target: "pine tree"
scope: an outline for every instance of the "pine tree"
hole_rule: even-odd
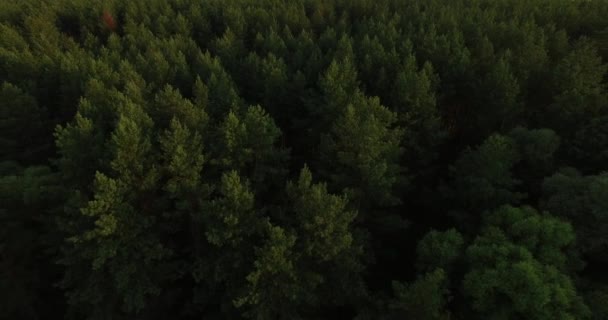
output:
[[[511,138],[495,134],[487,138],[481,145],[474,149],[466,148],[450,168],[450,174],[453,180],[450,186],[444,190],[445,196],[458,205],[459,209],[471,214],[457,213],[458,218],[467,220],[486,210],[492,210],[506,204],[517,204],[524,196],[515,190],[520,182],[512,175],[512,168],[520,161],[521,156],[516,144]],[[477,225],[474,222],[471,226]]]
[[[63,240],[56,227],[54,218],[62,209],[65,193],[60,183],[58,174],[47,167],[33,166],[23,169],[9,166],[5,164],[0,171],[0,218],[2,222],[0,229],[0,298],[3,302],[0,308],[4,316],[11,318],[34,319],[46,316],[63,316],[64,304],[62,294],[54,284],[60,279],[62,270],[56,266],[55,261],[57,248]]]
[[[554,93],[553,102],[545,116],[549,123],[550,127],[561,133],[565,138],[569,138],[572,134],[591,118],[600,116],[605,114],[604,105],[606,98],[606,91],[603,79],[608,69],[597,54],[596,49],[587,41],[578,41],[574,48],[554,69],[553,81]]]
[[[255,268],[248,276],[248,295],[237,301],[237,306],[250,305],[249,316],[253,318],[263,318],[271,316],[288,316],[294,318],[317,314],[321,306],[331,303],[345,303],[351,295],[357,295],[358,285],[356,281],[360,270],[359,257],[361,250],[356,245],[351,225],[356,213],[347,209],[347,198],[329,194],[324,184],[313,184],[311,173],[308,168],[304,167],[297,182],[289,183],[286,188],[289,206],[288,212],[293,214],[294,219],[285,222],[289,226],[283,227],[269,225],[261,230],[267,230],[268,234],[264,244],[256,250]],[[351,289],[351,293],[345,295],[343,291]],[[276,281],[277,277],[283,281]]]
[[[352,194],[352,199],[364,207],[371,205],[389,205],[397,202],[393,192],[393,188],[399,180],[402,170],[399,165],[401,130],[393,126],[396,121],[396,115],[381,105],[378,98],[368,98],[360,93],[356,93],[353,102],[345,107],[332,126],[331,130],[324,138],[321,145],[321,156],[326,174],[335,190],[349,189]]]
[[[3,135],[0,139],[0,162],[5,161],[16,161],[24,165],[34,164],[44,162],[49,155],[51,144],[47,136],[51,130],[47,112],[39,106],[35,99],[10,83],[4,82],[0,88],[0,123],[0,131]],[[29,146],[25,148],[21,146]]]
[[[435,320],[450,319],[449,313],[445,311],[448,291],[445,287],[446,275],[442,269],[437,269],[433,271],[425,274],[410,284],[404,284],[397,282],[393,282],[393,289],[395,296],[391,302],[389,302],[388,315],[385,319],[400,319],[407,318]]]
[[[214,146],[213,163],[223,169],[236,170],[241,174],[249,178],[256,192],[264,192],[280,181],[284,171],[284,163],[287,153],[277,145],[281,132],[272,119],[261,106],[251,106],[241,114],[233,112],[228,114],[216,132],[218,140],[223,143]]]
[[[294,255],[294,245],[297,237],[277,226],[267,224],[267,239],[262,247],[256,248],[256,257],[253,271],[247,276],[248,288],[246,295],[235,300],[235,306],[240,307],[248,305],[250,309],[247,313],[248,317],[254,319],[283,318],[298,318],[298,311],[294,307],[305,298],[300,278],[296,270]]]
[[[435,93],[437,82],[436,76],[430,63],[425,63],[423,67],[419,70],[414,56],[409,56],[401,66],[392,85],[390,103],[393,109],[397,113],[399,125],[404,128],[406,139],[403,139],[405,154],[408,164],[418,169],[428,167],[437,157],[437,148],[446,137],[446,133],[442,127],[441,119],[437,105],[437,99]]]

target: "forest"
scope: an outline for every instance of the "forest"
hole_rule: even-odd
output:
[[[212,319],[495,320],[608,320],[608,9],[607,0],[100,0],[0,0],[0,319],[78,319],[99,320]]]

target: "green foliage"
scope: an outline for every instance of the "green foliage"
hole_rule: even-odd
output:
[[[438,80],[430,63],[425,63],[422,69],[418,70],[415,57],[408,56],[400,69],[392,86],[391,99],[391,104],[398,117],[398,122],[405,132],[403,142],[406,155],[408,162],[417,167],[429,165],[437,156],[435,149],[446,137],[445,131],[442,127],[440,115],[437,107],[436,88]]]
[[[208,112],[212,118],[216,118],[221,117],[231,110],[233,111],[241,105],[240,99],[231,79],[230,75],[226,72],[217,58],[213,58],[208,52],[204,53],[199,53],[196,57],[191,67],[194,73],[200,75],[208,89]]]
[[[535,169],[540,170],[547,166],[551,167],[553,161],[553,157],[560,145],[560,138],[555,132],[549,129],[532,129],[532,130],[521,127],[518,127],[510,131],[509,136],[514,139],[519,147],[523,160]]]
[[[605,114],[606,89],[603,79],[608,67],[604,64],[593,46],[587,41],[581,40],[575,44],[574,48],[555,68],[553,79],[556,94],[546,119],[554,119],[551,127],[563,132],[568,136],[574,132],[573,128],[578,128],[585,120]]]
[[[356,274],[360,251],[356,246],[351,224],[356,214],[346,209],[347,199],[342,196],[336,196],[328,193],[324,184],[313,184],[310,170],[304,166],[296,183],[287,183],[287,194],[293,215],[292,226],[288,229],[268,224],[266,228],[269,235],[264,245],[256,249],[255,269],[247,277],[248,283],[248,295],[235,301],[237,306],[250,305],[248,314],[251,318],[264,319],[271,317],[301,318],[305,314],[316,314],[321,306],[334,301],[343,301],[345,297],[357,293],[352,291],[357,287]],[[350,295],[342,290],[351,290]]]
[[[347,201],[345,197],[334,196],[327,193],[325,184],[312,185],[312,177],[309,169],[305,166],[300,175],[297,184],[287,184],[287,195],[293,203],[295,214],[295,218],[302,232],[300,239],[305,254],[321,261],[331,260],[344,250],[350,248],[353,243],[353,239],[349,229],[349,225],[355,217],[355,213],[346,209]]]
[[[593,253],[592,258],[606,261],[607,257],[603,252],[608,242],[606,235],[608,224],[607,216],[608,204],[608,174],[604,173],[591,176],[583,176],[573,168],[566,168],[559,171],[552,176],[545,179],[543,186],[543,208],[555,215],[569,220],[575,228],[577,236],[577,246],[582,253]]]
[[[484,141],[481,145],[474,149],[467,148],[450,168],[450,173],[454,180],[448,195],[466,210],[477,212],[494,209],[504,204],[517,204],[523,195],[515,191],[515,187],[520,183],[511,173],[513,166],[522,158],[513,139],[499,135],[492,135]]]
[[[570,143],[568,153],[572,163],[576,163],[578,169],[584,172],[591,173],[596,173],[605,169],[604,165],[608,159],[607,147],[608,143],[608,117],[603,117],[595,118],[576,132]]]
[[[57,281],[61,272],[52,264],[52,253],[61,241],[55,231],[52,217],[57,213],[65,196],[57,175],[47,167],[31,166],[24,170],[15,167],[10,168],[13,174],[2,173],[0,177],[0,219],[2,223],[0,227],[0,298],[3,302],[0,310],[8,318],[32,319],[42,317],[46,313],[61,307],[61,298],[52,296],[61,293],[45,286],[47,282]],[[2,170],[10,166],[5,163]]]
[[[172,195],[176,196],[196,192],[201,183],[200,178],[204,162],[202,137],[196,132],[192,134],[189,129],[181,124],[178,120],[172,119],[170,126],[170,130],[166,130],[164,134],[159,140],[164,160],[167,173],[170,177],[166,185],[166,190]]]
[[[88,2],[83,0],[0,1],[0,307],[1,318],[134,319],[402,319],[605,319],[606,222],[607,78],[606,35],[608,8],[605,1],[561,0],[500,1],[392,0],[199,1],[169,0]]]
[[[605,303],[606,299],[608,299],[608,294],[605,287],[597,290],[590,292],[586,300],[592,312],[592,319],[594,320],[598,319],[602,319],[602,317],[606,317],[608,314],[608,309]]]
[[[292,318],[297,314],[293,307],[301,298],[301,286],[293,262],[294,256],[293,247],[296,240],[295,236],[276,226],[267,225],[268,239],[262,247],[256,249],[256,258],[253,271],[246,277],[249,286],[247,295],[235,301],[235,306],[251,305],[250,318],[258,319],[279,318],[285,317]]]
[[[574,235],[570,225],[551,217],[542,216],[530,207],[516,208],[504,205],[486,218],[484,230],[467,250],[467,257],[472,269],[465,275],[463,282],[464,291],[472,300],[472,308],[487,318],[506,319],[523,316],[539,319],[579,319],[588,317],[588,311],[577,293],[573,282],[564,270],[564,263],[566,258],[564,249],[574,241]]]
[[[3,82],[0,88],[0,131],[3,135],[0,139],[0,161],[18,161],[26,165],[31,165],[45,161],[44,156],[48,155],[51,143],[48,138],[49,130],[48,117],[45,110],[39,106],[34,98],[24,92],[18,87],[7,82]],[[22,145],[31,146],[27,148],[21,147]]]
[[[357,78],[357,72],[353,64],[352,57],[347,56],[340,61],[332,61],[325,73],[319,80],[319,86],[324,98],[324,100],[321,105],[315,105],[311,113],[318,115],[322,119],[320,130],[326,130],[331,124],[340,114],[343,109],[352,102],[358,89],[359,84]]]
[[[183,98],[177,90],[168,85],[156,95],[153,110],[153,117],[155,120],[156,124],[162,127],[168,127],[170,122],[174,118],[181,122],[187,127],[193,130],[203,131],[204,130],[208,120],[204,107],[206,106],[200,104],[196,106],[188,100]]]
[[[254,197],[246,183],[242,182],[236,171],[232,171],[223,175],[221,180],[220,191],[223,196],[210,202],[209,209],[209,213],[205,215],[207,225],[205,234],[208,242],[213,245],[220,247],[226,246],[231,247],[236,247],[243,241],[253,234],[257,233],[261,226],[254,208]]]
[[[447,301],[446,297],[448,292],[445,288],[445,283],[446,279],[445,272],[441,269],[437,269],[422,276],[411,284],[405,285],[398,282],[393,282],[393,289],[395,293],[395,299],[389,303],[389,315],[386,319],[404,319],[402,318],[437,320],[450,318],[449,314],[444,310]]]
[[[497,129],[502,129],[513,123],[519,115],[521,111],[521,107],[519,101],[520,89],[520,85],[517,78],[513,73],[508,57],[502,57],[493,63],[486,77],[481,80],[479,97],[479,107],[470,115],[475,121],[473,127],[482,133],[490,133]]]
[[[251,106],[241,116],[233,112],[229,113],[220,125],[217,135],[220,143],[214,145],[214,156],[213,163],[218,165],[222,168],[230,168],[240,171],[250,177],[257,190],[263,190],[283,174],[283,168],[287,153],[276,145],[281,132],[272,119],[261,106]]]
[[[143,309],[149,296],[158,295],[160,290],[158,280],[172,275],[163,273],[160,260],[171,253],[149,232],[155,220],[137,211],[129,201],[129,186],[123,181],[116,181],[101,174],[96,176],[96,196],[80,211],[84,217],[90,218],[93,225],[82,233],[69,238],[71,255],[63,259],[66,266],[74,265],[64,280],[64,286],[70,288],[70,302],[90,306],[94,314],[123,311],[127,312],[137,312]],[[87,270],[84,274],[73,274],[80,268]],[[108,279],[107,284],[101,279]]]
[[[359,93],[354,95],[352,104],[345,105],[341,114],[334,123],[328,135],[324,136],[321,146],[322,159],[332,185],[338,190],[352,188],[353,198],[361,203],[363,198],[370,199],[372,204],[383,205],[396,203],[396,200],[392,191],[402,171],[398,163],[401,152],[400,141],[402,134],[400,129],[392,127],[396,121],[395,115],[379,103],[379,98],[368,98]]]
[[[419,270],[429,272],[437,268],[449,271],[453,266],[456,261],[463,253],[463,249],[464,241],[461,234],[456,229],[451,229],[444,232],[440,232],[433,230],[426,234],[419,242],[417,248],[417,266]]]

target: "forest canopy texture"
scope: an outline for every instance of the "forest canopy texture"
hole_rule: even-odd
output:
[[[541,320],[608,319],[608,4],[605,0],[155,0],[140,1],[32,0],[0,0],[0,319],[292,319]]]

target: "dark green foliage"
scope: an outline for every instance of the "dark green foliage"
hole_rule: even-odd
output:
[[[389,303],[389,315],[386,319],[413,319],[436,320],[450,319],[449,313],[444,310],[447,301],[446,297],[448,292],[445,288],[445,283],[446,279],[445,272],[441,269],[436,269],[435,271],[425,274],[411,284],[405,285],[398,282],[393,282],[393,289],[395,293],[395,299]]]
[[[287,187],[287,195],[293,202],[295,217],[299,227],[303,229],[303,235],[299,240],[303,246],[304,253],[323,261],[331,260],[353,244],[353,239],[349,229],[350,224],[356,216],[355,212],[346,210],[347,198],[328,195],[325,185],[311,185],[312,179],[309,169],[305,167],[302,171],[296,186],[290,183]]]
[[[580,170],[587,173],[597,173],[605,169],[604,165],[608,159],[608,117],[605,116],[597,118],[591,119],[591,121],[577,131],[571,141],[571,148],[567,151],[573,164],[574,162]]]
[[[533,209],[529,207],[516,208],[508,206],[503,206],[487,217],[484,229],[467,250],[467,256],[471,269],[465,276],[463,282],[465,294],[471,297],[473,309],[486,317],[497,319],[508,319],[520,317],[528,317],[538,319],[580,319],[588,317],[588,311],[581,298],[577,293],[573,282],[565,271],[566,253],[564,249],[574,241],[574,235],[570,225],[553,217],[540,215]]]
[[[505,136],[495,134],[486,139],[481,145],[474,149],[466,149],[449,169],[454,181],[447,192],[447,196],[464,210],[480,213],[486,210],[492,210],[504,204],[516,204],[522,199],[523,195],[515,191],[520,181],[512,175],[512,170],[516,163],[520,161],[521,155],[514,140]]]
[[[552,119],[552,127],[561,132],[565,137],[569,137],[572,133],[589,119],[604,115],[606,111],[606,87],[603,81],[608,67],[603,64],[594,47],[588,41],[579,41],[574,48],[555,68],[553,78],[553,84],[556,94],[546,116],[547,119]]]
[[[452,0],[317,0],[145,1],[24,0],[0,2],[0,318],[15,319],[529,319],[606,319],[608,214],[608,75],[606,43],[608,5],[602,0]]]
[[[283,318],[300,318],[307,314],[311,315],[318,314],[318,309],[330,303],[341,303],[349,297],[356,294],[358,284],[356,272],[360,272],[358,260],[360,249],[356,247],[350,225],[357,213],[346,210],[347,198],[327,194],[326,186],[322,184],[312,184],[312,175],[306,166],[301,172],[297,183],[288,183],[286,192],[292,207],[291,211],[293,219],[291,228],[283,228],[267,224],[268,240],[261,246],[256,249],[254,269],[247,277],[248,286],[247,295],[234,301],[237,306],[250,306],[249,317],[254,319]]]
[[[234,302],[237,307],[247,305],[252,306],[247,314],[249,318],[257,319],[280,318],[297,318],[298,312],[293,307],[305,301],[304,289],[298,276],[294,264],[294,245],[297,238],[292,234],[286,233],[284,229],[268,224],[268,238],[262,247],[256,248],[256,258],[253,271],[246,277],[248,284],[248,293]]]
[[[426,63],[419,71],[414,56],[408,56],[397,74],[394,82],[391,86],[391,94],[390,105],[397,114],[398,122],[405,131],[406,138],[402,140],[408,165],[416,169],[428,167],[437,157],[437,148],[446,138],[445,128],[441,124],[441,119],[437,105],[436,90],[438,80],[430,63]]]
[[[399,144],[402,134],[398,127],[394,129],[395,115],[379,103],[379,98],[366,98],[361,93],[355,92],[352,103],[341,106],[342,110],[333,123],[329,133],[323,136],[320,148],[323,170],[327,172],[326,176],[337,190],[350,189],[354,200],[367,207],[366,202],[378,205],[394,204],[396,200],[393,194],[393,187],[399,180],[402,170],[398,163],[401,152]],[[367,197],[369,201],[361,201]]]
[[[494,62],[487,74],[484,78],[480,79],[479,91],[478,96],[479,101],[475,101],[477,108],[468,115],[473,122],[472,127],[478,130],[477,134],[488,134],[497,129],[502,130],[506,127],[510,126],[514,123],[521,112],[521,106],[519,101],[520,87],[517,77],[513,74],[509,56],[499,58]]]
[[[61,293],[46,284],[58,281],[60,271],[51,262],[61,239],[55,230],[53,217],[59,212],[64,195],[64,191],[59,183],[57,174],[52,172],[48,167],[31,166],[24,170],[5,162],[1,168],[0,187],[0,219],[2,223],[0,229],[0,298],[2,302],[0,310],[7,318],[38,318],[48,312],[53,312],[53,308],[62,309],[61,298],[53,296]]]
[[[46,112],[44,109],[39,107],[34,97],[27,94],[17,87],[7,82],[3,82],[0,88],[0,131],[2,135],[0,139],[0,162],[5,161],[17,161],[25,165],[32,165],[46,162],[45,157],[49,156],[52,142],[49,138],[50,129]],[[20,147],[24,145],[32,147],[26,148]]]
[[[560,138],[555,132],[549,129],[534,129],[532,130],[520,127],[518,127],[509,132],[509,136],[516,142],[519,147],[520,153],[525,164],[531,168],[542,172],[551,170],[553,163],[553,157],[560,145]]]
[[[590,259],[608,261],[605,252],[608,242],[606,235],[608,231],[608,174],[604,173],[592,176],[583,176],[573,168],[565,168],[545,180],[543,185],[544,203],[543,208],[557,216],[568,219],[575,228],[577,235],[577,245],[582,253],[592,253]]]
[[[464,241],[461,234],[456,229],[451,229],[444,232],[432,231],[427,234],[419,241],[417,249],[417,266],[420,271],[430,271],[437,268],[450,271],[457,259],[459,259],[463,252]]]
[[[608,316],[608,308],[605,302],[608,297],[607,287],[606,289],[605,287],[600,289],[595,290],[589,293],[586,300],[592,312],[592,320],[601,319],[605,317]]]

